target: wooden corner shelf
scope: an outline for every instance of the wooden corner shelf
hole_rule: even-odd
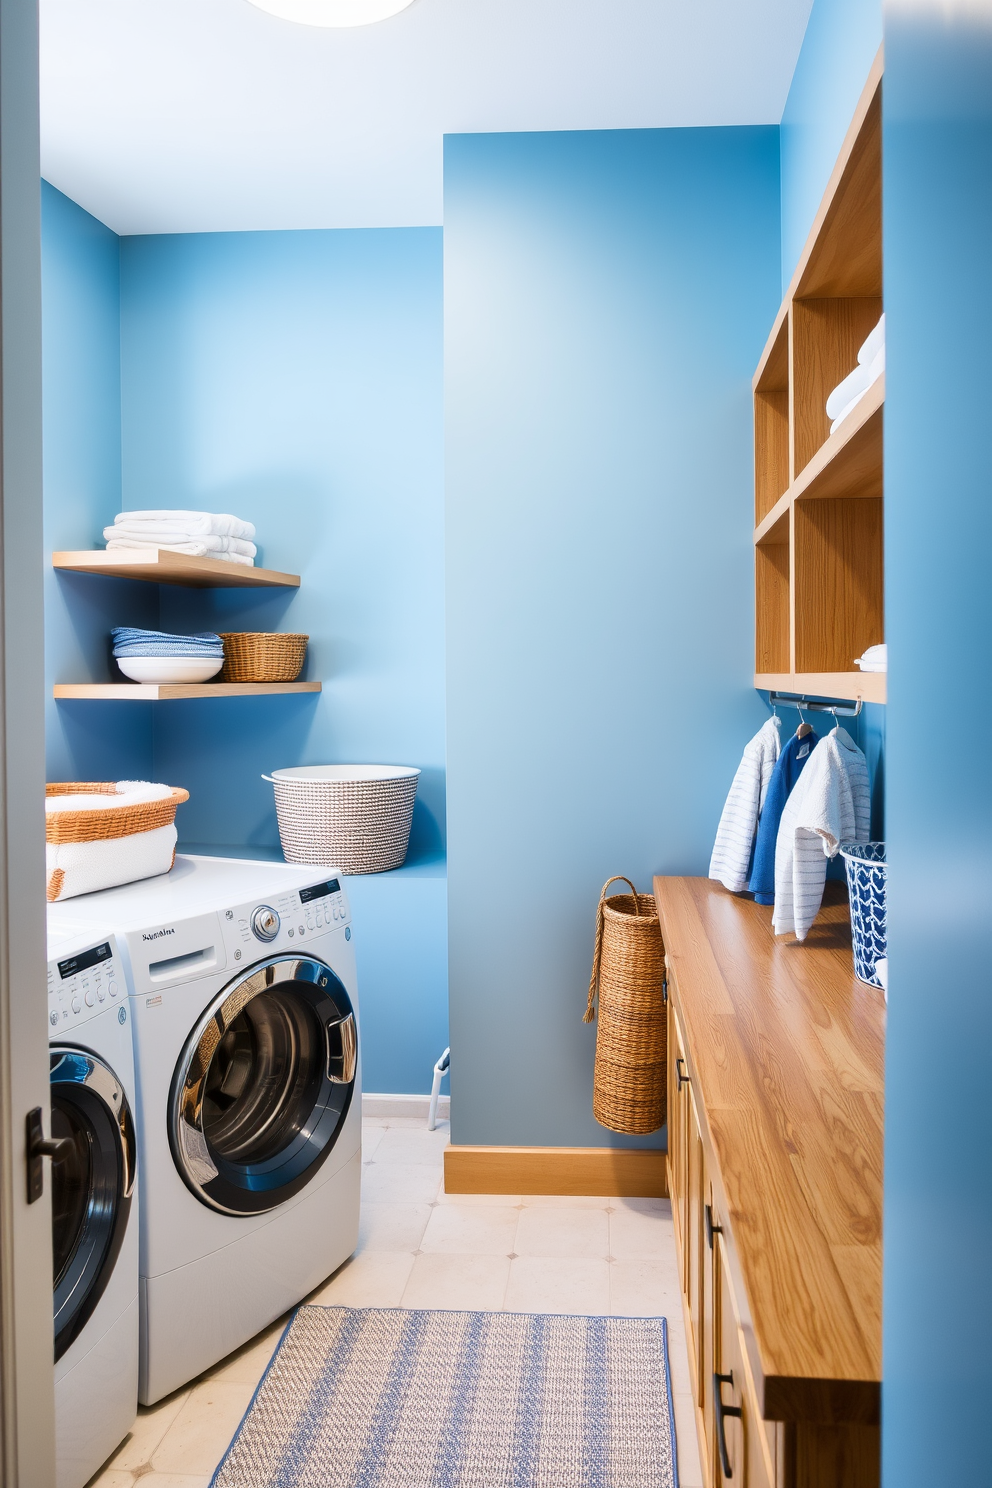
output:
[[[859,348],[882,312],[881,127],[882,52],[878,53],[802,255],[773,326],[753,380],[755,445],[755,685],[825,697],[860,697],[867,701],[885,702],[885,676],[851,670],[854,658],[884,639],[883,464],[884,375],[873,384],[832,434],[826,410],[827,395],[855,368]]]
[[[144,550],[127,550],[59,551],[52,554],[52,567],[58,570],[85,573],[201,588],[300,587],[300,577],[296,575],[204,557],[196,557],[164,549]]]
[[[322,684],[318,680],[287,683],[206,683],[192,684],[89,683],[77,684],[56,684],[53,688],[53,697],[57,700],[160,701],[199,698],[224,698],[322,692]]]

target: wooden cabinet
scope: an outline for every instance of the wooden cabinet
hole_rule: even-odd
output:
[[[668,964],[669,1113],[669,1180],[703,1479],[709,1488],[877,1488],[879,1473],[882,1091],[885,1007],[881,994],[854,979],[847,908],[840,885],[829,888],[823,910],[803,947],[774,939],[768,911],[706,879],[659,878],[654,881]]]

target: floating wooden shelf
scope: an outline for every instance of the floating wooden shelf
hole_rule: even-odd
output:
[[[197,698],[223,698],[285,694],[320,693],[322,686],[319,680],[287,683],[245,684],[202,683],[171,684],[109,683],[55,684],[52,695],[58,700],[157,701]]]
[[[860,699],[865,702],[886,703],[887,674],[855,671],[847,672],[809,673],[755,673],[754,686],[760,690],[772,690],[798,694],[813,698]]]
[[[885,701],[885,676],[851,670],[853,659],[884,639],[883,512],[883,430],[885,378],[878,378],[833,434],[825,408],[828,395],[856,366],[858,350],[882,312],[881,193],[881,112],[882,56],[878,54],[803,252],[754,376],[755,480],[755,685],[825,697],[861,697],[867,701]]]
[[[196,557],[163,549],[136,551],[123,550],[63,551],[53,553],[52,561],[54,569],[202,588],[300,587],[300,576],[203,557]]]

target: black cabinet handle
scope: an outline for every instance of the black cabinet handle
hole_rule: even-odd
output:
[[[677,1090],[681,1093],[682,1085],[690,1083],[690,1077],[684,1073],[684,1061],[681,1057],[676,1059]]]
[[[733,1476],[726,1440],[725,1427],[725,1417],[742,1418],[742,1408],[738,1406],[730,1406],[723,1403],[721,1385],[726,1384],[733,1385],[733,1372],[727,1374],[713,1373],[714,1405],[718,1444],[724,1478],[730,1480]]]
[[[705,1223],[708,1246],[712,1252],[713,1246],[713,1238],[715,1234],[723,1235],[723,1227],[713,1223],[712,1206],[706,1203],[704,1212],[705,1214]]]
[[[57,1158],[74,1149],[74,1142],[70,1139],[45,1139],[43,1129],[41,1107],[35,1107],[26,1116],[27,1179],[27,1203],[33,1203],[42,1196],[44,1175],[43,1157]]]
[[[663,1006],[667,1007],[668,1001],[668,984],[667,975],[663,978],[661,986]]]

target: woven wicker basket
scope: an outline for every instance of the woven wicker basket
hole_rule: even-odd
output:
[[[286,861],[334,867],[347,874],[377,873],[400,866],[405,861],[420,770],[412,767],[338,765],[278,770],[263,778],[273,783],[281,843]]]
[[[185,789],[172,788],[170,795],[159,800],[140,802],[104,809],[71,809],[46,815],[47,898],[50,902],[170,871],[175,859],[176,830],[174,824],[177,807],[190,797]],[[116,782],[61,782],[46,784],[46,797],[85,795],[117,795]]]
[[[595,1018],[595,1000],[598,991],[599,1017],[594,1074],[593,1113],[599,1123],[610,1130],[628,1134],[649,1134],[664,1125],[667,1117],[667,1024],[663,998],[664,950],[655,901],[651,895],[639,895],[627,878],[611,878],[604,886],[599,900],[595,949],[585,1022]],[[606,897],[610,885],[617,880],[628,884],[632,894]]]
[[[244,632],[240,633],[220,633],[224,648],[224,665],[217,680],[223,683],[255,683],[296,681],[303,666],[309,637],[305,634]]]

